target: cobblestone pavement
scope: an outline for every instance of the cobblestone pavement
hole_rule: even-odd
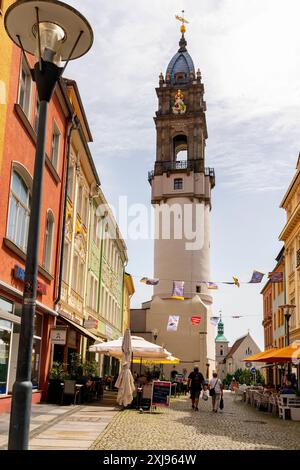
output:
[[[173,398],[170,410],[158,409],[153,413],[147,412],[141,413],[136,410],[125,410],[116,414],[114,418],[89,449],[96,450],[157,450],[212,450],[216,449],[235,450],[245,450],[270,449],[275,450],[300,449],[300,422],[284,421],[269,413],[253,409],[250,405],[238,401],[234,402],[230,394],[224,393],[224,411],[216,413],[211,412],[211,403],[201,400],[199,413],[191,410],[191,403],[188,397]]]

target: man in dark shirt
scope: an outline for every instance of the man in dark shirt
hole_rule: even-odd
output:
[[[175,366],[173,366],[173,370],[171,371],[170,376],[172,382],[176,382],[175,381],[176,376],[178,373]]]
[[[203,375],[199,371],[198,367],[194,367],[194,371],[190,373],[189,377],[188,378],[188,386],[190,390],[191,393],[192,407],[193,410],[198,411],[198,405],[200,393],[202,389],[202,387],[204,383],[204,379]]]

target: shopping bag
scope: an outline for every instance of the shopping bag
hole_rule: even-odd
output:
[[[224,401],[222,396],[220,400],[220,405],[219,406],[222,411],[224,407]]]

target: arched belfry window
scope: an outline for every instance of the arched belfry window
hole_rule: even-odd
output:
[[[173,139],[173,149],[174,161],[186,161],[188,158],[188,151],[187,153],[188,145],[187,136],[182,134],[178,135],[176,135]]]

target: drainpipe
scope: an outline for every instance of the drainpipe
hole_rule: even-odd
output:
[[[57,295],[54,303],[55,307],[61,300],[62,276],[63,267],[64,245],[64,238],[66,223],[67,196],[68,192],[68,185],[69,167],[71,148],[71,137],[74,130],[78,128],[79,122],[77,117],[74,113],[71,120],[71,125],[68,130],[67,143],[67,157],[66,166],[65,183],[64,188],[65,186],[63,209],[62,234],[61,238],[60,255],[59,269],[58,278],[58,284]]]

